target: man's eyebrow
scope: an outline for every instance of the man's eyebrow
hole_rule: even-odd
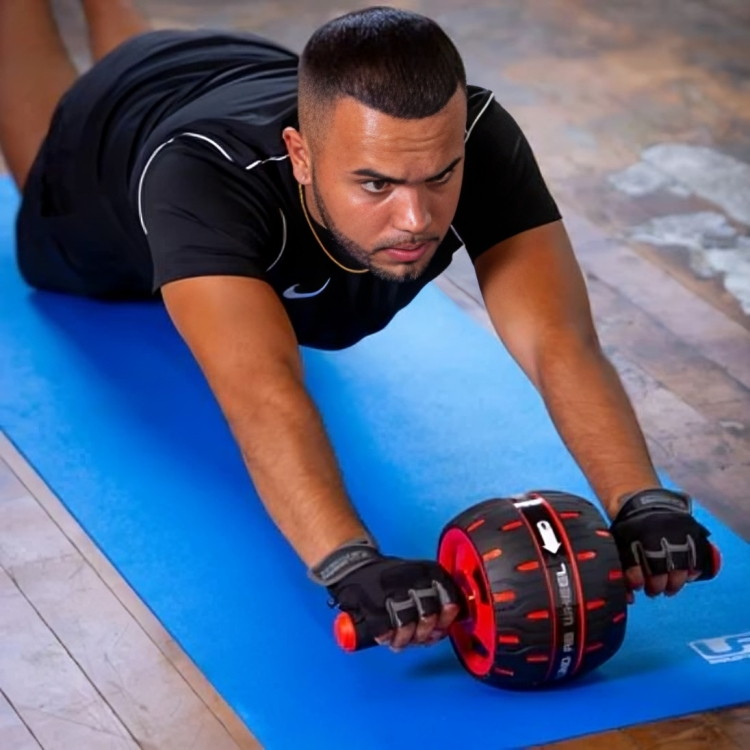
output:
[[[407,183],[407,180],[392,177],[367,168],[352,171],[353,175],[370,178],[372,180],[385,182],[398,185]],[[426,182],[438,180],[452,170],[462,161],[463,157],[457,157],[447,167],[437,174],[430,177],[426,178]]]

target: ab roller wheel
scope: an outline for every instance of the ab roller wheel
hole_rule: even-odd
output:
[[[495,687],[525,689],[567,682],[599,667],[619,650],[625,635],[627,615],[626,587],[617,548],[600,512],[586,500],[559,492],[535,492],[518,499],[489,500],[471,508],[446,525],[439,540],[438,560],[454,577],[466,600],[467,616],[453,625],[449,635],[457,658],[472,676]]]
[[[618,651],[624,639],[627,616],[626,587],[617,548],[602,515],[594,505],[580,497],[556,491],[537,491],[518,497],[486,500],[458,515],[443,528],[438,545],[438,560],[457,582],[463,596],[461,613],[448,634],[459,661],[473,677],[491,686],[509,689],[526,689],[569,682],[602,665]],[[339,645],[349,652],[376,644],[345,612],[336,618],[335,633]]]

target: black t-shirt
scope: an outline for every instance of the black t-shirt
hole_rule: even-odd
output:
[[[368,273],[351,273],[341,268],[320,247],[303,212],[300,195],[282,137],[283,127],[296,124],[297,55],[251,35],[233,35],[230,46],[223,37],[192,33],[179,37],[180,45],[160,37],[158,55],[151,55],[162,66],[153,80],[163,80],[166,73],[184,86],[141,138],[127,180],[135,228],[147,242],[152,261],[154,291],[172,280],[203,275],[240,275],[266,280],[280,296],[301,345],[340,350],[385,327],[396,313],[412,301],[422,288],[447,268],[454,253],[464,245],[472,260],[503,239],[560,218],[559,211],[545,184],[527,139],[511,115],[496,101],[491,90],[469,86],[464,175],[458,207],[450,229],[424,274],[417,281],[389,282]],[[326,248],[335,248],[326,230],[313,222],[316,231]],[[140,75],[140,100],[148,97]],[[206,70],[206,59],[214,61]]]

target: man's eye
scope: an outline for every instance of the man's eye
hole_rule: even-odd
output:
[[[455,172],[452,170],[447,173],[439,178],[431,181],[433,184],[442,185],[448,182]]]
[[[378,193],[383,192],[389,183],[383,180],[372,180],[362,184],[365,190],[372,193]]]

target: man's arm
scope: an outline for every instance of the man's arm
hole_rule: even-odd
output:
[[[644,589],[648,596],[677,593],[698,570],[713,575],[718,571],[717,554],[708,541],[709,532],[692,517],[687,500],[662,489],[630,401],[614,367],[602,352],[593,322],[585,283],[562,222],[557,221],[522,233],[498,244],[477,258],[475,265],[480,286],[493,324],[512,356],[537,388],[560,435],[614,522],[610,527],[618,547],[630,590]],[[631,500],[622,497],[636,493]]]
[[[271,287],[261,280],[246,277],[208,276],[169,282],[162,287],[163,299],[173,322],[201,368],[226,417],[260,497],[273,521],[320,583],[324,583],[338,604],[366,622],[369,632],[380,642],[398,650],[412,643],[432,643],[443,638],[458,613],[459,592],[449,575],[436,562],[403,560],[382,555],[372,547],[348,544],[370,535],[356,513],[346,493],[330,442],[318,413],[305,387],[298,343],[286,313]],[[388,606],[392,596],[401,603],[400,615],[393,617]]]
[[[342,543],[369,535],[346,494],[331,445],[318,413],[304,386],[302,364],[296,338],[282,305],[269,285],[259,279],[224,276],[207,276],[176,281],[164,285],[161,292],[170,317],[198,363],[225,416],[260,497],[274,522],[309,568]]]
[[[477,277],[492,323],[510,353],[538,390],[560,435],[610,515],[613,519],[619,508],[618,499],[628,493],[660,484],[631,404],[616,371],[601,349],[593,321],[584,280],[562,223],[558,221],[524,232],[497,245],[478,257],[476,263]]]

